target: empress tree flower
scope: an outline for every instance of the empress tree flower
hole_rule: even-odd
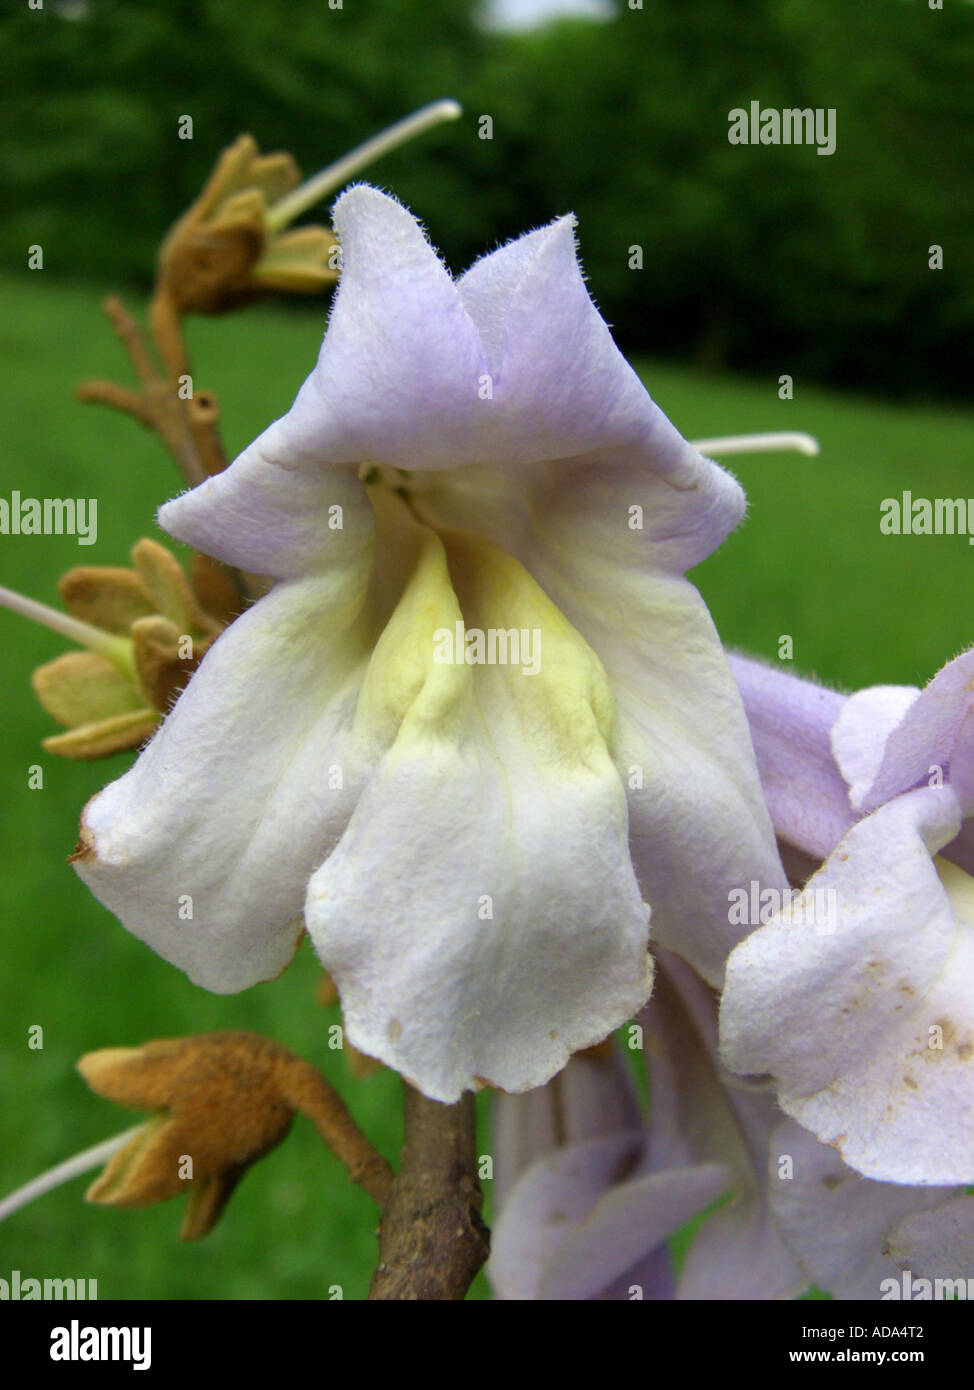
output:
[[[502,1298],[774,1299],[797,1296],[809,1283],[780,1238],[770,1211],[769,1137],[782,1117],[767,1089],[756,1090],[721,1072],[716,1057],[717,1023],[715,994],[687,965],[665,951],[658,953],[657,981],[651,1003],[638,1016],[649,1081],[649,1115],[642,1120],[631,1075],[619,1057],[577,1057],[547,1086],[525,1096],[499,1097],[494,1102],[498,1219],[494,1224],[489,1274]],[[674,1274],[665,1241],[710,1207],[690,1242],[678,1279]]]
[[[921,1278],[968,1281],[966,1289],[960,1290],[954,1285],[953,1291],[960,1298],[969,1297],[970,1281],[974,1279],[974,1197],[958,1193],[951,1196],[932,1209],[917,1211],[905,1216],[892,1231],[889,1240],[889,1255],[899,1268]]]
[[[728,888],[758,878],[783,883],[739,697],[703,601],[681,572],[706,556],[743,515],[738,484],[680,437],[622,358],[588,295],[576,260],[572,221],[566,217],[490,254],[454,283],[408,211],[373,188],[356,186],[335,207],[345,266],[318,361],[290,409],[223,472],[161,509],[169,533],[230,564],[274,578],[274,587],[220,637],[135,767],[88,804],[75,868],[131,931],[211,991],[234,992],[282,971],[305,926],[341,994],[348,1039],[444,1102],[485,1081],[514,1092],[543,1083],[576,1051],[602,1040],[650,995],[647,924],[716,981],[739,930],[728,925]]]
[[[647,1062],[650,1108],[643,1120],[632,1075],[619,1056],[601,1049],[573,1058],[558,1078],[524,1096],[499,1096],[494,1100],[495,1217],[489,1275],[501,1298],[751,1300],[795,1297],[812,1283],[839,1299],[880,1299],[887,1279],[899,1276],[890,1245],[926,1252],[949,1222],[958,1241],[974,1201],[963,1207],[956,1190],[871,1181],[845,1165],[837,1153],[779,1111],[771,1087],[730,1076],[718,1063],[716,995],[678,958],[661,951],[653,1000],[638,1016]],[[692,1217],[698,1217],[676,1277],[665,1241]]]
[[[499,1298],[520,1300],[667,1299],[674,1297],[675,1278],[665,1241],[702,1208],[720,1197],[730,1179],[723,1164],[709,1163],[670,1172],[656,1165],[630,1070],[618,1052],[605,1045],[572,1058],[564,1070],[545,1086],[519,1096],[497,1096],[494,1101],[495,1208],[488,1275]]]
[[[829,737],[834,762],[829,768],[820,717],[804,718],[816,701],[808,688],[799,699],[770,672],[766,684],[754,670],[741,681],[750,709],[759,711],[755,737],[776,824],[788,821],[799,848],[829,857],[804,888],[809,906],[830,894],[836,910],[826,927],[773,918],[738,947],[729,958],[721,1018],[723,1054],[734,1071],[772,1074],[782,1107],[866,1177],[900,1183],[944,1185],[974,1181],[974,878],[970,876],[974,801],[974,649],[950,662],[924,690],[880,686],[835,702]],[[812,757],[792,759],[790,799],[780,796],[785,773],[784,742],[770,755],[764,731],[772,727],[809,735]],[[842,834],[835,781],[839,770],[848,788],[850,828]],[[804,829],[786,808],[800,801],[805,809]]]
[[[899,1283],[894,1247],[899,1233],[942,1213],[956,1198],[957,1189],[874,1181],[847,1167],[834,1148],[821,1143],[795,1121],[785,1119],[771,1135],[772,1175],[769,1205],[776,1228],[811,1280],[838,1300],[878,1300],[888,1295],[889,1280]]]

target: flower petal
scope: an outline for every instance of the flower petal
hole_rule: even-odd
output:
[[[307,926],[323,964],[340,989],[347,1034],[356,1047],[387,1062],[435,1100],[450,1102],[483,1080],[511,1092],[542,1084],[563,1067],[571,1053],[600,1041],[646,1000],[652,972],[646,951],[647,917],[629,860],[625,795],[604,743],[611,720],[611,697],[597,659],[514,561],[474,538],[450,537],[450,571],[440,542],[430,534],[422,567],[373,658],[376,699],[391,687],[402,690],[399,734],[364,791],[338,848],[311,880],[306,906]],[[473,630],[517,629],[541,634],[540,665],[535,674],[508,664],[453,665],[434,660],[435,633],[451,632],[461,613]]]
[[[844,1156],[845,1162],[868,1177],[900,1183],[950,1184],[974,1179],[974,1113],[968,1099],[974,1082],[974,881],[953,865],[931,857],[955,836],[961,820],[955,796],[946,788],[912,792],[887,804],[854,827],[805,890],[835,893],[834,934],[776,919],[752,934],[730,957],[721,1012],[722,1047],[726,1062],[734,1071],[773,1074],[783,1109]]]
[[[341,835],[360,787],[384,746],[375,730],[353,729],[356,702],[374,637],[367,596],[370,546],[334,562],[325,575],[281,584],[235,621],[212,646],[170,715],[131,771],[96,796],[86,808],[76,869],[95,894],[129,929],[200,984],[217,992],[232,992],[279,973],[290,960],[302,931],[301,912],[307,879]]]
[[[839,1300],[882,1298],[882,1281],[897,1274],[896,1265],[886,1252],[889,1232],[901,1217],[944,1202],[944,1189],[871,1181],[846,1166],[834,1149],[821,1143],[794,1121],[785,1121],[774,1133],[771,1143],[772,1165],[771,1204],[778,1230],[813,1282]],[[791,1160],[786,1169],[781,1160]]]
[[[608,1185],[609,1174],[582,1170],[582,1162],[595,1156],[583,1145],[581,1153],[569,1151],[563,1160],[567,1178],[574,1171],[588,1180],[585,1186],[601,1186],[604,1192],[589,1210],[582,1213],[545,1264],[540,1284],[540,1297],[548,1299],[584,1299],[619,1279],[724,1192],[731,1174],[725,1165],[712,1163],[651,1173],[616,1186]],[[559,1208],[580,1209],[584,1192],[567,1184],[547,1194],[549,1200],[560,1198]]]
[[[533,570],[548,593],[585,636],[604,664],[616,699],[619,725],[613,755],[628,790],[633,861],[653,913],[655,940],[683,956],[713,983],[720,982],[726,955],[741,933],[729,924],[729,891],[756,882],[781,888],[785,882],[758,777],[743,708],[703,599],[673,568],[692,562],[690,542],[709,543],[711,526],[734,517],[736,484],[713,465],[705,464],[695,488],[683,494],[653,477],[635,479],[625,467],[563,479],[540,534]],[[629,505],[641,506],[646,532],[630,531],[625,520]]]
[[[490,366],[491,393],[478,410],[492,430],[490,459],[534,461],[576,457],[598,448],[634,448],[652,458],[655,472],[669,476],[678,485],[692,485],[698,456],[653,402],[635,373],[622,357],[589,294],[578,263],[573,218],[564,217],[481,260],[458,281],[457,290],[481,333]]]
[[[655,471],[654,455],[615,450],[517,473],[495,469],[456,469],[419,482],[414,504],[437,523],[479,531],[517,557],[595,651],[606,670],[616,699],[618,723],[612,754],[629,795],[633,858],[644,894],[653,909],[654,935],[717,984],[728,952],[741,935],[729,922],[729,892],[754,882],[781,890],[786,886],[760,784],[742,703],[705,604],[680,571],[704,558],[741,518],[744,496],[731,476],[686,446],[685,462],[696,460],[693,486],[677,487]]]
[[[889,1256],[901,1270],[909,1270],[915,1277],[974,1280],[974,1199],[969,1195],[957,1194],[927,1210],[917,1210],[902,1219],[889,1234]],[[961,1298],[971,1295],[965,1290],[958,1293]],[[936,1196],[943,1198],[943,1192],[937,1192]]]
[[[806,854],[823,858],[833,849],[854,820],[847,789],[830,742],[830,733],[847,700],[844,696],[767,664],[732,653],[728,658],[746,710],[764,793],[778,839]]]
[[[753,1092],[718,1074],[716,1012],[713,993],[683,962],[666,952],[658,952],[658,982],[649,1006],[640,1017],[645,1024],[652,1114],[651,1158],[654,1168],[720,1162],[726,1165],[727,1177],[722,1193],[730,1192],[733,1198],[705,1220],[695,1235],[679,1278],[677,1297],[682,1300],[772,1299],[797,1296],[807,1282],[774,1226],[768,1202],[768,1141],[781,1116],[767,1092]]]
[[[291,414],[276,422],[242,453],[231,467],[167,503],[159,510],[158,521],[172,536],[232,566],[282,580],[317,574],[334,565],[353,565],[369,560],[373,538],[372,514],[362,482],[350,470],[319,468],[317,459],[304,453]]]
[[[920,694],[887,740],[883,760],[876,777],[863,802],[863,810],[871,810],[903,791],[922,784],[930,784],[931,774],[938,770],[941,776],[949,775],[950,784],[960,799],[965,817],[974,815],[974,651],[974,647],[947,664]]]
[[[642,1125],[639,1101],[630,1072],[611,1039],[609,1045],[573,1055],[566,1067],[545,1085],[518,1095],[495,1094],[491,1111],[492,1150],[495,1156],[493,1191],[496,1211],[503,1211],[508,1194],[531,1164],[562,1147],[615,1132],[636,1130]]]
[[[846,700],[837,717],[831,733],[831,743],[837,761],[848,785],[851,804],[860,811],[882,763],[887,740],[920,696],[920,691],[916,687],[876,686],[856,692]]]
[[[478,382],[487,368],[483,345],[450,276],[413,216],[391,197],[362,184],[344,193],[335,204],[333,222],[344,250],[342,274],[318,363],[292,407],[292,427],[307,448],[329,463],[373,461],[409,468],[433,468],[462,460],[471,448],[470,425],[478,413]]]
[[[488,1274],[502,1298],[579,1300],[599,1297],[607,1286],[635,1266],[724,1189],[729,1174],[718,1164],[637,1177],[617,1187],[618,1174],[639,1161],[642,1145],[641,1130],[600,1137],[556,1152],[532,1166],[515,1188],[494,1231]]]

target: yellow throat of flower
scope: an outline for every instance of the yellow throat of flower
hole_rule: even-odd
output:
[[[400,587],[398,600],[377,640],[361,694],[357,717],[390,737],[395,729],[421,738],[426,733],[458,735],[477,707],[489,705],[529,736],[535,756],[542,762],[595,764],[613,743],[615,712],[609,680],[597,655],[518,560],[490,541],[469,532],[436,527],[421,519],[407,473],[371,464],[361,471],[377,519],[377,566],[393,566]]]

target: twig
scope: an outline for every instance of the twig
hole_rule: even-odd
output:
[[[450,1107],[428,1099],[405,1083],[404,1125],[405,1131],[401,1170],[394,1182],[383,1213],[379,1234],[380,1262],[374,1274],[369,1296],[370,1300],[401,1301],[425,1300],[462,1301],[489,1252],[489,1237],[480,1215],[482,1200],[478,1182],[475,1134],[475,1102],[472,1093]]]
[[[193,487],[226,465],[218,430],[219,411],[215,398],[208,392],[183,398],[181,378],[189,376],[189,365],[181,334],[179,319],[167,295],[156,293],[150,315],[155,343],[166,369],[165,374],[158,370],[139,326],[116,295],[106,298],[102,307],[125,350],[142,390],[134,391],[107,380],[86,381],[77,388],[76,397],[83,402],[104,404],[126,413],[156,433],[176,463],[186,482]]]
[[[323,1141],[342,1162],[353,1181],[367,1192],[380,1207],[386,1203],[394,1180],[394,1173],[390,1165],[375,1149],[358,1127],[340,1097],[320,1072],[294,1053],[282,1048],[278,1063],[278,1083],[280,1095],[292,1108],[311,1120]]]

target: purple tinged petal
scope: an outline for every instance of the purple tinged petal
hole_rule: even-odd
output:
[[[673,1271],[664,1239],[726,1189],[730,1174],[721,1165],[711,1164],[662,1173],[648,1173],[646,1139],[631,1071],[615,1048],[575,1055],[564,1070],[544,1087],[520,1096],[496,1095],[493,1106],[495,1171],[494,1190],[500,1214],[494,1225],[490,1275],[500,1298],[561,1299],[658,1299],[674,1295]]]
[[[887,1252],[890,1232],[903,1217],[941,1207],[945,1196],[945,1189],[869,1180],[845,1165],[834,1148],[819,1143],[808,1131],[789,1119],[776,1130],[771,1140],[772,1166],[771,1203],[778,1229],[811,1280],[839,1300],[880,1300],[883,1281],[897,1274],[896,1265]],[[780,1161],[790,1159],[787,1169]]]
[[[974,884],[958,868],[932,857],[958,833],[961,809],[950,788],[919,790],[899,797],[856,824],[805,891],[834,895],[834,931],[821,931],[776,918],[755,932],[730,955],[721,1009],[721,1043],[726,1062],[735,1072],[775,1076],[781,1107],[825,1143],[834,1145],[853,1169],[881,1181],[946,1185],[974,1179],[974,1111],[968,1102],[974,1078],[974,1023],[970,1006],[974,982]]]
[[[721,1162],[728,1166],[730,1199],[701,1225],[693,1240],[678,1282],[677,1297],[682,1300],[793,1298],[808,1284],[776,1230],[768,1203],[768,1140],[781,1115],[769,1093],[751,1089],[721,1074],[717,1054],[717,1025],[715,996],[681,960],[659,952],[654,998],[639,1017],[645,1021],[652,1113],[650,1157],[653,1167]]]
[[[229,468],[161,507],[158,522],[171,536],[233,566],[279,580],[294,579],[326,571],[328,566],[370,562],[375,530],[372,511],[361,480],[351,471],[297,465],[288,441],[293,425],[293,416],[287,416],[268,428]]]
[[[520,1178],[509,1195],[499,1219],[494,1224],[487,1274],[498,1296],[503,1299],[534,1300],[540,1298],[544,1268],[577,1221],[583,1220],[611,1185],[615,1174],[639,1164],[644,1140],[641,1129],[602,1136],[558,1150],[534,1163]],[[586,1296],[595,1298],[603,1286],[590,1280]]]
[[[876,686],[857,691],[846,700],[832,727],[830,739],[837,763],[848,786],[850,803],[859,812],[882,764],[887,740],[902,722],[909,709],[921,695],[918,687]]]
[[[599,1137],[557,1152],[530,1168],[512,1193],[493,1234],[489,1276],[501,1298],[577,1300],[597,1298],[719,1194],[728,1183],[727,1169],[715,1164],[639,1176],[619,1185],[619,1174],[632,1169],[642,1150],[642,1132],[638,1131]]]
[[[937,768],[949,782],[960,799],[965,817],[974,815],[974,651],[973,647],[948,663],[925,688],[887,739],[883,758],[876,777],[863,801],[863,811],[870,811],[897,795],[920,785],[930,785]]]
[[[888,1242],[890,1256],[900,1270],[908,1270],[916,1278],[974,1281],[974,1196],[958,1193],[927,1210],[917,1210],[902,1219],[890,1233]],[[970,1297],[969,1286],[958,1294],[961,1298]],[[944,1197],[941,1189],[936,1195]]]
[[[856,819],[849,800],[848,791],[831,746],[830,731],[847,698],[813,682],[783,672],[763,663],[731,652],[729,659],[748,717],[762,785],[776,833],[781,840],[807,854],[825,858]]]
[[[518,237],[495,250],[480,257],[456,282],[457,291],[481,338],[490,371],[499,378],[508,339],[508,320],[510,307],[520,284],[541,253],[543,247],[562,222],[572,229],[574,218],[567,217]]]
[[[575,1054],[564,1068],[546,1085],[518,1095],[495,1093],[492,1105],[492,1148],[495,1160],[493,1191],[498,1210],[503,1210],[508,1193],[531,1164],[562,1147],[620,1131],[633,1132],[641,1127],[641,1108],[631,1072],[613,1045],[608,1055],[601,1049]]]
[[[304,439],[324,463],[376,461],[407,468],[437,468],[461,461],[470,449],[469,429],[478,407],[478,382],[488,367],[481,339],[448,272],[411,213],[387,195],[362,184],[347,191],[337,200],[332,221],[343,248],[342,274],[319,359],[295,403],[306,421]]]
[[[598,1297],[605,1301],[658,1301],[671,1300],[675,1297],[676,1285],[673,1261],[667,1245],[663,1244],[646,1253],[628,1270],[610,1280]]]
[[[648,1174],[608,1188],[591,1209],[581,1214],[543,1268],[540,1283],[541,1299],[575,1300],[589,1298],[621,1276],[648,1253],[658,1248],[698,1213],[725,1193],[731,1171],[723,1164],[711,1163]],[[560,1189],[546,1188],[547,1199],[574,1206],[587,1186],[604,1187],[609,1171],[593,1169],[594,1148],[606,1141],[596,1141],[565,1156],[566,1178],[570,1164],[579,1175],[585,1162],[589,1165],[577,1189],[566,1182]],[[553,1168],[560,1160],[549,1160]]]
[[[492,399],[480,403],[502,442],[500,454],[525,457],[526,450],[538,459],[572,458],[599,448],[634,448],[652,460],[652,469],[678,487],[693,487],[701,458],[652,402],[636,374],[621,356],[606,325],[588,294],[577,260],[573,218],[564,218],[479,262],[457,283],[460,295],[486,331],[492,370]]]
[[[974,817],[969,817],[963,823],[960,833],[956,837],[943,851],[943,856],[969,874],[974,875]]]

